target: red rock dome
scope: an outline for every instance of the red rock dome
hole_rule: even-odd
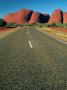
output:
[[[22,24],[27,23],[31,16],[32,12],[32,11],[25,9],[23,9],[18,12],[6,15],[4,18],[5,21],[9,23],[9,22],[13,22],[17,24]]]
[[[63,14],[61,10],[59,9],[58,9],[54,11],[50,18],[49,23],[54,23],[52,22],[59,23],[63,22]]]
[[[22,10],[21,10],[17,13],[16,18],[17,16],[16,21],[16,23],[19,24],[23,24],[28,22],[31,16],[32,12],[32,11],[24,9]]]
[[[4,17],[4,19],[7,23],[11,23],[22,24],[31,23],[29,24],[36,23],[47,23],[49,19],[50,16],[47,14],[42,14],[38,12],[34,12],[30,10],[24,9],[23,9],[19,11],[18,12],[9,14]]]
[[[33,12],[31,16],[30,21],[28,23],[32,24],[33,23],[38,23],[39,21],[40,13],[36,12]]]
[[[15,13],[11,13],[11,14],[6,15],[4,18],[5,21],[9,23],[14,22],[15,22]]]
[[[67,12],[64,12],[63,15],[63,23],[67,23]]]

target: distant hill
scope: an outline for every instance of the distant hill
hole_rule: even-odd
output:
[[[52,22],[59,23],[67,23],[67,13],[62,11],[63,10],[58,9],[53,12],[51,16],[48,14],[44,14],[37,12],[35,12],[31,10],[25,9],[23,9],[19,11],[14,13],[11,13],[7,15],[3,18],[7,23],[12,23],[21,24],[25,24],[30,23],[28,24],[39,23],[54,23]]]

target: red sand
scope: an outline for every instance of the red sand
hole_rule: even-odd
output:
[[[10,29],[10,31],[14,28],[10,28],[0,27],[0,33],[3,32],[9,31]]]

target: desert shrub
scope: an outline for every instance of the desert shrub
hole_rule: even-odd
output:
[[[32,24],[28,24],[28,26],[32,26]]]
[[[58,25],[60,27],[67,28],[67,23],[62,23]]]
[[[64,23],[63,26],[65,28],[67,28],[67,23]]]
[[[46,26],[44,24],[40,23],[36,23],[35,26],[37,26],[41,28],[41,27]]]
[[[23,24],[17,24],[17,26],[22,27],[23,27]]]
[[[57,24],[54,22],[49,26],[53,27],[57,27]]]
[[[48,23],[44,25],[46,26],[44,27],[48,27],[52,26]]]
[[[8,28],[12,27],[10,28],[14,27],[17,27],[18,25],[14,23],[7,23],[6,27],[10,27]]]
[[[2,19],[0,19],[0,27],[6,26],[7,23]]]

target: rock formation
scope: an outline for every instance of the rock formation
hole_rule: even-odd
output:
[[[4,17],[4,20],[9,23],[13,22],[17,24],[24,24],[28,22],[30,18],[33,11],[27,10],[28,9],[23,9],[18,12],[7,15]]]
[[[67,23],[67,12],[64,12],[63,15],[63,23]]]
[[[15,20],[17,24],[23,24],[28,23],[29,20],[33,11],[28,10],[24,9],[22,11],[21,9],[18,13],[17,11],[16,18],[16,20]]]
[[[47,23],[49,19],[49,15],[47,14],[43,14],[36,12],[30,11],[32,10],[23,9],[19,11],[18,12],[9,14],[4,17],[4,20],[8,23],[12,23],[21,24],[32,23],[30,24],[35,23]]]
[[[36,12],[33,12],[31,16],[30,21],[27,23],[33,24],[31,23],[36,23],[40,22],[40,13]]]
[[[47,14],[40,14],[40,23],[48,23],[48,22],[50,18],[51,17]]]
[[[29,22],[30,24],[35,23],[47,23],[49,19],[50,16],[47,14],[42,14],[37,12],[33,12],[31,18]]]
[[[15,21],[15,17],[16,19],[15,14],[16,13],[12,13],[7,15],[4,17],[4,20],[8,23],[16,22]]]
[[[54,22],[59,24],[60,23],[67,23],[67,12],[64,12],[64,13],[59,9],[56,10],[52,13],[51,18],[48,14],[44,14],[37,12],[32,11],[32,10],[23,9],[19,11],[18,12],[9,14],[4,17],[4,20],[8,23],[12,23],[21,24],[25,24],[30,23],[28,24],[39,23],[53,23]]]
[[[56,9],[58,10],[55,10],[52,14],[50,18],[49,23],[54,23],[52,22],[58,23],[62,23],[63,21],[63,13],[60,9]]]

